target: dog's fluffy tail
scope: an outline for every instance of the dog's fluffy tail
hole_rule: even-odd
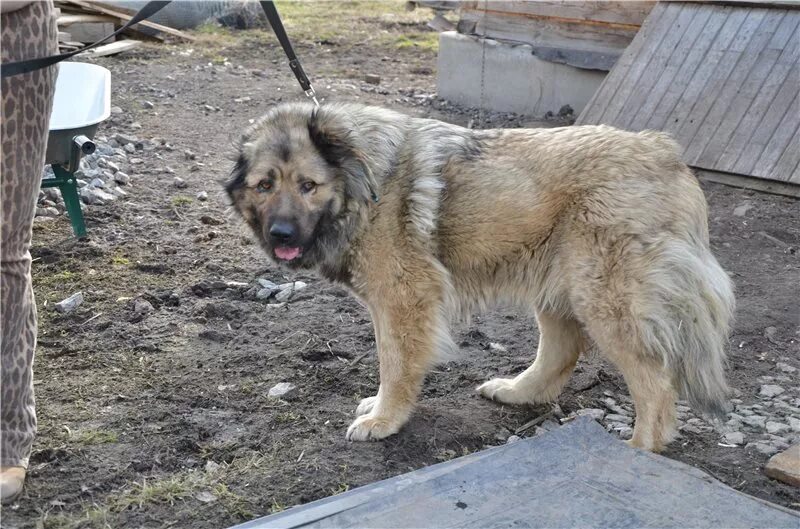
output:
[[[726,348],[735,305],[732,282],[704,242],[693,243],[672,241],[661,250],[657,266],[651,269],[647,282],[655,291],[656,299],[649,299],[646,317],[639,319],[640,335],[650,353],[662,359],[673,376],[674,385],[693,408],[702,413],[719,417],[724,416],[729,391],[725,378]]]

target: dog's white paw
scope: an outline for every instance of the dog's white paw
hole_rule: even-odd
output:
[[[508,404],[524,404],[530,400],[524,395],[520,395],[520,392],[515,388],[514,379],[495,378],[486,382],[476,389],[485,398]]]
[[[377,396],[373,396],[362,399],[355,412],[357,416],[364,415],[370,413],[373,409],[377,400]]]
[[[362,441],[377,440],[385,438],[398,432],[403,423],[399,422],[386,417],[375,417],[370,414],[366,414],[358,417],[349,427],[345,438],[350,441]]]

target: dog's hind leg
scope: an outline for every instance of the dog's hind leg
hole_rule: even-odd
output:
[[[582,330],[578,322],[572,318],[559,316],[538,310],[537,316],[540,338],[536,359],[530,367],[514,378],[495,378],[478,387],[479,393],[484,397],[508,404],[519,404],[551,401],[558,397],[569,378],[581,353],[586,348],[586,341]]]
[[[660,452],[671,439],[674,432],[676,391],[667,368],[656,359],[642,354],[643,346],[635,339],[621,322],[596,320],[587,324],[587,331],[602,353],[620,369],[633,399],[636,413],[633,435],[628,444],[632,446],[655,452]]]

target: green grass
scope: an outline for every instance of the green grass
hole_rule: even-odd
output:
[[[102,430],[82,430],[71,437],[71,441],[77,444],[86,446],[93,445],[112,443],[118,442],[118,434],[114,432]]]
[[[434,32],[427,32],[423,33],[416,32],[397,36],[399,37],[394,38],[393,43],[398,49],[420,49],[434,52],[438,52],[438,33]]]
[[[256,517],[249,508],[250,504],[248,500],[230,490],[227,485],[223,483],[218,483],[213,489],[213,493],[222,504],[227,512],[242,521],[248,520]]]
[[[71,285],[80,280],[80,276],[72,271],[63,270],[51,274],[45,273],[37,274],[36,279],[37,286],[40,286],[50,288],[54,288]]]
[[[272,514],[284,511],[286,508],[286,506],[282,504],[277,500],[272,498],[272,502],[270,508],[270,513]]]
[[[241,521],[249,520],[255,517],[250,500],[232,490],[230,484],[240,481],[242,477],[252,473],[260,474],[275,466],[275,454],[288,449],[283,445],[275,445],[269,452],[252,452],[247,455],[235,458],[229,463],[220,463],[220,468],[216,472],[183,471],[161,478],[131,482],[103,497],[98,497],[91,503],[84,503],[78,511],[53,515],[46,512],[37,525],[45,529],[104,529],[121,527],[118,515],[134,510],[146,511],[155,506],[175,506],[185,502],[187,508],[193,509],[200,503],[193,497],[202,491],[209,491],[216,497],[216,501],[233,517]],[[277,498],[271,498],[270,512],[279,512],[287,508]],[[335,492],[343,492],[350,487],[343,483]]]
[[[173,206],[178,207],[187,206],[193,203],[193,199],[189,197],[183,196],[177,196],[172,198],[171,202]]]

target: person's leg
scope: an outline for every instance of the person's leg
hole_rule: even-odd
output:
[[[36,342],[36,309],[32,291],[30,247],[33,221],[44,161],[57,67],[50,67],[38,71],[2,79],[0,174],[2,178],[0,208],[2,223],[0,230],[0,326],[2,330],[0,345],[0,492],[4,503],[16,497],[21,490],[36,429],[32,367]],[[2,14],[2,63],[45,56],[57,53],[57,31],[52,4],[51,0],[45,2],[34,2],[16,11]]]

